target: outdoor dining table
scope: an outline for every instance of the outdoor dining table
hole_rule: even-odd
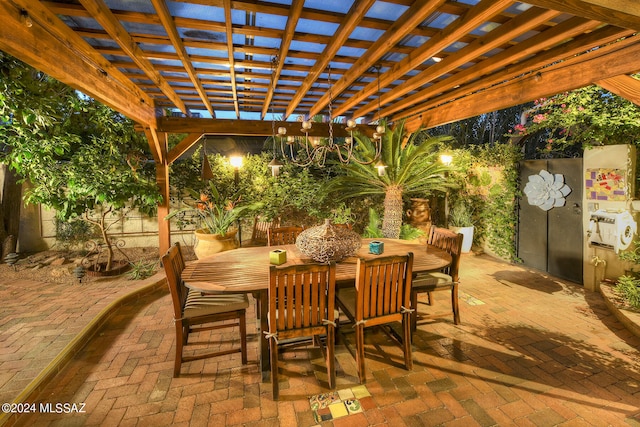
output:
[[[188,264],[181,275],[187,287],[206,293],[216,292],[251,293],[256,300],[256,308],[260,323],[259,353],[260,357],[259,364],[264,380],[268,375],[270,366],[268,342],[262,331],[267,331],[268,294],[269,282],[270,252],[277,249],[286,251],[286,262],[282,266],[315,262],[310,258],[303,255],[295,245],[280,245],[282,246],[240,248],[211,255]],[[394,239],[363,239],[362,244],[355,256],[349,257],[336,264],[336,286],[353,286],[355,282],[357,258],[370,259],[382,256],[403,255],[412,251],[414,255],[413,273],[418,273],[439,270],[451,264],[451,257],[446,251],[424,244]],[[384,252],[380,255],[369,253],[369,243],[373,240],[384,242]]]

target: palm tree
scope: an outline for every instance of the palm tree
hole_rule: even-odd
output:
[[[444,173],[450,169],[438,161],[436,147],[451,137],[446,136],[431,137],[419,143],[421,129],[409,135],[405,135],[404,120],[395,125],[393,129],[387,129],[383,136],[382,150],[380,154],[380,161],[387,165],[384,175],[380,176],[375,162],[368,165],[352,162],[344,166],[345,174],[330,181],[329,190],[337,193],[341,199],[385,194],[382,231],[385,238],[398,238],[402,224],[403,206],[403,195],[426,195],[436,191],[444,191],[454,185],[445,181]],[[375,154],[375,145],[366,135],[356,135],[358,154],[361,159],[372,159]]]

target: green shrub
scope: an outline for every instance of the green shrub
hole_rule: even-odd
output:
[[[616,292],[633,308],[640,311],[640,279],[628,275],[624,275],[619,277],[615,288]]]
[[[142,280],[152,276],[155,272],[157,264],[157,261],[147,261],[141,260],[136,262],[131,262],[131,270],[127,273],[129,280]]]
[[[93,238],[97,236],[94,227],[87,222],[83,221],[64,221],[56,218],[55,224],[56,228],[56,241],[63,249],[68,250],[72,248],[80,247]]]

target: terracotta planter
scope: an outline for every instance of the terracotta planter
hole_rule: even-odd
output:
[[[238,248],[239,244],[236,238],[237,230],[229,231],[226,235],[212,234],[203,229],[199,229],[195,231],[196,241],[194,248],[195,255],[200,259],[216,253]]]

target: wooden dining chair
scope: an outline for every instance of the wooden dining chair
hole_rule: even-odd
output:
[[[175,243],[162,258],[162,263],[164,267],[168,286],[172,297],[176,335],[176,351],[174,367],[174,377],[179,377],[181,368],[181,364],[185,362],[240,352],[243,364],[247,363],[246,309],[249,305],[246,294],[204,294],[187,288],[182,278],[182,272],[185,266],[181,248],[179,243]],[[195,353],[189,356],[183,355],[184,347],[188,345],[189,333],[233,327],[239,326],[240,332],[240,347],[207,353]],[[229,323],[230,319],[237,322]]]
[[[268,229],[275,227],[279,227],[280,222],[279,217],[269,221],[265,221],[264,219],[257,215],[254,220],[254,224],[252,232],[251,240],[248,242],[243,244],[244,247],[263,246],[267,246],[268,242]]]
[[[402,322],[402,336],[400,340],[394,333],[388,335],[399,344],[404,354],[404,363],[407,370],[412,370],[411,334],[410,327],[410,294],[412,278],[413,258],[413,252],[403,256],[385,256],[370,260],[358,259],[357,264],[355,288],[340,288],[337,293],[337,301],[340,308],[354,325],[356,340],[356,364],[360,384],[366,381],[365,366],[364,332],[366,328],[390,324],[396,322]]]
[[[334,349],[335,335],[335,263],[329,264],[311,264],[295,265],[279,268],[275,266],[270,266],[269,303],[268,324],[270,329],[265,333],[269,341],[271,366],[271,377],[274,401],[278,399],[279,395],[278,367],[279,365],[278,354],[280,341],[295,338],[312,337],[315,345],[320,347],[325,358],[327,370],[329,388],[333,389],[335,385],[335,353]],[[325,345],[321,344],[320,335],[326,336]]]
[[[285,227],[275,227],[269,228],[268,233],[268,246],[284,245],[291,244],[295,244],[297,236],[305,229],[303,227],[293,226],[287,226]]]
[[[459,278],[458,274],[460,262],[463,235],[444,228],[431,227],[427,244],[449,252],[452,258],[451,264],[440,271],[423,273],[418,274],[413,280],[411,295],[411,308],[413,309],[411,327],[414,332],[417,326],[418,317],[425,319],[449,316],[452,312],[454,324],[460,324],[460,317],[458,299],[458,290]],[[433,306],[434,302],[432,293],[436,291],[451,291],[451,304],[452,308],[450,313],[435,314],[418,313],[418,295],[422,293],[428,293],[428,304]]]

